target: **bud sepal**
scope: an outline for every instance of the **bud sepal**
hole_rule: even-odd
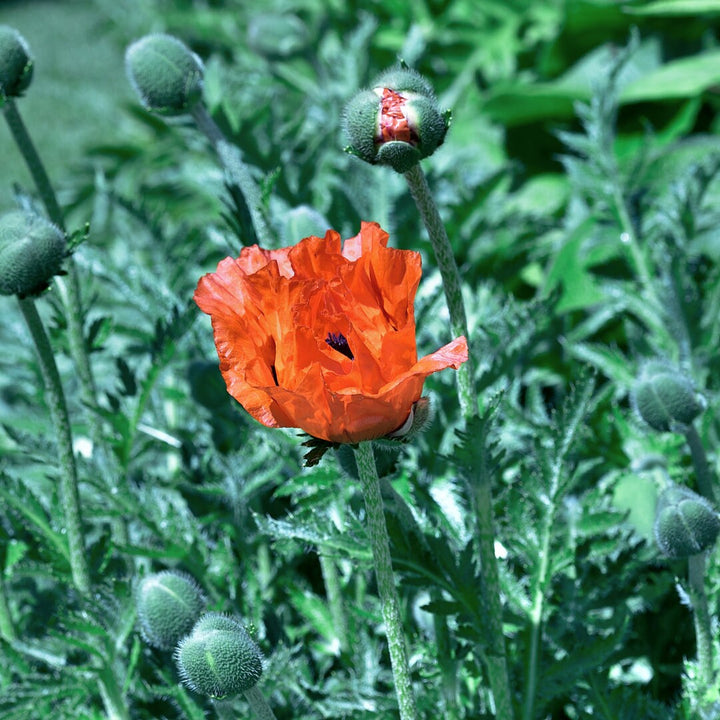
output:
[[[672,558],[686,558],[703,552],[712,548],[720,532],[720,517],[710,502],[705,498],[683,486],[671,485],[662,492],[657,503],[654,527],[654,533],[658,547],[665,556]]]
[[[46,290],[53,276],[62,274],[62,264],[68,253],[65,235],[59,228],[41,216],[25,211],[12,211],[0,216],[0,295],[17,295],[21,298],[36,296]]]
[[[644,366],[632,389],[632,403],[639,416],[654,429],[660,431],[670,431],[680,427],[690,425],[704,410],[706,406],[704,399],[695,389],[691,379],[678,369],[660,361],[651,361]]]
[[[195,105],[201,100],[203,89],[204,67],[201,59],[176,37],[166,34],[158,33],[144,36],[129,46],[126,52],[126,69],[128,78],[145,109],[165,116],[175,116],[190,113]]]
[[[263,670],[263,661],[261,652],[243,625],[236,620],[220,613],[211,612],[202,616],[193,628],[191,633],[180,641],[175,652],[176,663],[184,683],[193,691],[217,699],[239,694],[253,688],[261,678]]]
[[[205,609],[206,601],[204,594],[193,578],[185,573],[177,571],[164,571],[144,577],[138,584],[135,591],[135,598],[141,632],[147,643],[155,647],[166,650],[172,649],[193,627]]]
[[[10,26],[0,25],[0,107],[7,98],[19,97],[27,88],[32,80],[34,65],[27,42],[19,32]]]
[[[417,72],[406,67],[399,66],[385,71],[374,80],[370,89],[359,92],[347,105],[344,118],[346,131],[352,143],[346,150],[371,164],[387,165],[401,173],[406,172],[424,158],[432,154],[443,142],[450,124],[450,113],[440,111],[432,88],[426,79]]]

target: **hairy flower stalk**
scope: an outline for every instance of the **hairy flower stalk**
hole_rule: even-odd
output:
[[[262,194],[248,167],[244,162],[240,150],[228,142],[203,105],[204,66],[200,58],[176,37],[161,33],[145,35],[130,45],[126,52],[126,67],[128,78],[142,104],[148,111],[170,117],[190,115],[198,128],[210,141],[227,175],[229,183],[239,189],[249,212],[255,236],[244,244],[248,245],[257,242],[266,247],[271,247],[276,243],[262,207]]]
[[[371,442],[360,442],[354,450],[367,513],[368,528],[372,549],[379,595],[381,602],[396,692],[398,700],[401,720],[416,720],[417,712],[408,662],[397,591],[393,571],[387,529],[383,509],[382,499],[372,446]]]
[[[69,344],[80,382],[83,402],[92,408],[96,405],[96,389],[83,332],[83,311],[80,295],[80,286],[77,267],[71,256],[67,261],[68,282],[61,278],[56,279],[67,318]],[[17,107],[12,99],[7,99],[3,108],[5,118],[14,140],[30,172],[41,200],[51,221],[65,232],[64,219],[43,163],[23,122]],[[94,439],[97,443],[101,436],[97,423],[91,418]]]
[[[216,124],[211,118],[204,105],[198,104],[193,109],[191,114],[198,128],[211,142],[226,173],[229,183],[237,187],[244,197],[256,236],[251,242],[256,242],[265,247],[272,247],[276,244],[274,235],[266,218],[262,206],[262,194],[249,168],[242,159],[242,154],[236,146],[228,142]]]
[[[449,125],[450,112],[440,113],[432,87],[420,74],[405,67],[391,69],[378,76],[371,85],[372,89],[360,92],[348,104],[345,115],[345,126],[352,143],[348,150],[368,163],[388,165],[404,176],[429,236],[441,275],[453,334],[468,337],[467,322],[458,269],[450,242],[419,161],[432,154],[443,142]],[[485,601],[488,612],[489,635],[493,640],[486,652],[488,674],[498,719],[511,720],[513,714],[503,631],[499,576],[494,550],[493,508],[490,481],[480,480],[472,488],[475,503],[478,544],[484,579]],[[458,371],[457,379],[458,395],[463,416],[467,421],[478,414],[478,402],[474,387],[473,359],[471,353],[468,361]]]
[[[57,276],[55,281],[65,313],[69,348],[79,379],[82,403],[89,408],[88,424],[98,459],[107,476],[114,474],[106,470],[112,454],[107,451],[101,427],[93,410],[97,405],[97,390],[83,329],[85,312],[82,302],[78,269],[73,257],[69,256],[66,260],[67,277]],[[23,121],[13,97],[6,97],[2,106],[3,114],[15,142],[28,168],[39,196],[49,218],[57,227],[66,232],[63,214],[42,160]],[[113,523],[113,534],[117,544],[127,544],[127,533],[124,519],[115,519]]]
[[[52,421],[55,428],[62,474],[59,488],[69,547],[69,557],[74,584],[81,593],[86,594],[90,591],[90,576],[87,563],[78,489],[78,479],[73,447],[70,423],[65,398],[57,368],[49,341],[33,298],[19,299],[20,308],[34,341],[45,386],[45,393]]]

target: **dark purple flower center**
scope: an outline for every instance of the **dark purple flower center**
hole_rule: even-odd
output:
[[[345,337],[342,333],[334,333],[330,332],[325,340],[326,343],[335,350],[343,354],[351,360],[354,360],[354,356]]]

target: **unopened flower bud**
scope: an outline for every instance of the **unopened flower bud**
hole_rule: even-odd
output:
[[[705,405],[704,399],[696,392],[690,379],[678,370],[661,362],[654,361],[647,364],[636,381],[632,391],[632,401],[638,413],[650,426],[659,431],[669,431],[676,425],[688,425],[704,411]]]
[[[375,79],[370,90],[361,91],[349,103],[345,112],[345,127],[352,143],[348,150],[362,159],[372,164],[388,165],[400,173],[404,173],[424,158],[432,154],[444,140],[449,124],[449,114],[440,112],[430,84],[417,72],[408,68],[398,67],[386,71]]]
[[[28,44],[20,33],[13,28],[5,25],[0,25],[0,99],[20,96],[29,85],[33,74],[33,63]]]
[[[136,589],[136,603],[139,621],[143,637],[150,645],[166,650],[174,648],[177,644],[192,628],[205,608],[205,597],[196,582],[186,573],[175,571],[165,571],[147,576],[140,581]]]
[[[60,272],[62,263],[67,254],[65,236],[61,230],[41,216],[22,211],[12,211],[0,217],[0,295],[36,296],[46,289],[52,277]]]
[[[201,59],[178,39],[166,34],[152,34],[144,37],[129,46],[126,52],[126,68],[128,77],[145,109],[164,115],[173,116],[189,113],[202,97],[204,68]]]
[[[714,544],[720,531],[720,518],[710,502],[696,493],[682,486],[669,486],[660,496],[657,504],[654,531],[657,544],[664,555],[673,558],[683,558],[698,554],[711,548]]]
[[[194,691],[215,698],[222,698],[245,692],[256,685],[263,673],[262,654],[242,624],[234,619],[215,612],[205,614],[197,623],[190,634],[181,640],[175,652],[175,660],[184,683]]]

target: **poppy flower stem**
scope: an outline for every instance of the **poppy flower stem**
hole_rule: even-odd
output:
[[[81,385],[83,402],[91,407],[96,407],[96,390],[83,333],[83,311],[80,296],[80,286],[76,264],[71,255],[66,262],[68,273],[68,283],[61,277],[57,277],[56,281],[65,310],[68,326],[68,338],[72,355],[76,366]],[[12,99],[7,99],[3,112],[14,140],[29,170],[38,193],[50,220],[66,234],[66,230],[63,215],[43,163],[25,126],[16,105]],[[99,431],[93,434],[100,436]]]
[[[440,272],[454,336],[463,335],[469,339],[466,315],[458,269],[450,242],[425,176],[418,162],[404,176],[429,236]],[[477,415],[477,399],[473,390],[474,364],[471,350],[468,360],[457,371],[458,393],[463,415],[466,419]]]
[[[246,245],[257,243],[266,248],[276,247],[275,239],[262,209],[263,200],[261,191],[247,166],[242,159],[241,153],[238,148],[227,141],[220,129],[202,104],[197,104],[192,111],[192,116],[198,128],[211,142],[226,173],[228,184],[237,188],[242,196],[251,220],[255,236]]]
[[[59,488],[69,548],[69,560],[74,584],[81,593],[86,594],[90,591],[90,577],[86,557],[79,498],[77,472],[73,448],[71,429],[65,398],[56,364],[44,326],[32,298],[19,299],[20,308],[35,345],[45,386],[45,396],[55,430],[62,473]]]
[[[382,498],[372,445],[370,442],[360,442],[355,449],[355,457],[362,488],[368,520],[368,529],[372,547],[376,576],[386,630],[387,640],[401,720],[416,720],[417,713],[406,650],[396,586],[393,572],[387,528],[384,515]]]
[[[708,692],[713,684],[713,642],[712,621],[708,606],[708,601],[705,589],[706,557],[705,553],[701,553],[688,558],[688,577],[691,602],[696,636],[697,658],[699,669],[699,677]]]
[[[489,478],[478,478],[474,488],[478,545],[484,580],[485,600],[488,611],[488,632],[492,642],[486,653],[488,676],[495,704],[497,720],[513,720],[513,713],[503,631],[499,574],[494,549],[494,541],[492,491]],[[424,174],[419,163],[403,173],[429,236],[441,275],[453,333],[465,335],[469,339],[467,321],[458,269],[448,236]],[[457,370],[458,396],[464,418],[468,421],[478,415],[478,405],[474,387],[474,368],[471,344],[468,361]]]
[[[79,271],[72,255],[66,259],[67,277],[56,276],[54,282],[64,308],[67,325],[67,335],[70,351],[78,376],[82,402],[90,411],[87,417],[90,432],[101,468],[108,477],[117,475],[115,468],[109,468],[112,458],[106,446],[101,426],[94,411],[97,406],[97,390],[83,329],[85,312],[81,297]],[[13,99],[9,97],[3,107],[3,113],[14,140],[27,166],[49,219],[61,230],[67,234],[64,217],[46,170]],[[127,533],[124,520],[120,519],[113,523],[113,535],[117,543],[123,545],[127,543]]]

